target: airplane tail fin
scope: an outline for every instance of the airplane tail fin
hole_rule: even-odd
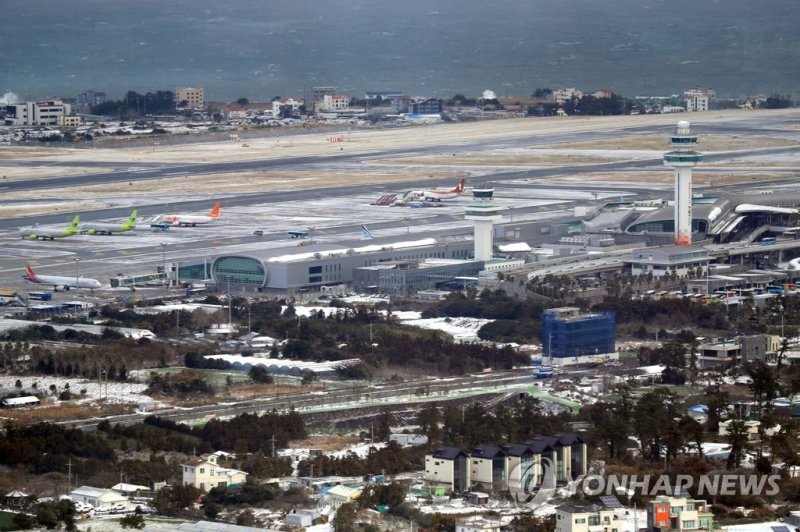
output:
[[[123,227],[126,228],[135,228],[137,219],[138,212],[137,210],[133,210],[130,215],[128,219],[123,223]]]
[[[209,211],[208,216],[213,218],[217,218],[221,217],[221,213],[220,211],[221,207],[221,203],[220,202],[216,202],[214,206],[210,212]]]
[[[459,181],[459,182],[455,190],[455,191],[459,193],[463,193],[465,184],[465,178],[462,177]]]
[[[373,236],[369,230],[366,226],[367,225],[362,225],[361,227],[363,235],[364,240],[369,240],[373,239]]]
[[[79,215],[75,215],[73,219],[69,225],[69,228],[72,228],[77,229],[78,227],[79,222],[80,218]]]
[[[28,278],[31,282],[36,282],[37,279],[35,274],[30,265],[26,265],[26,271]]]

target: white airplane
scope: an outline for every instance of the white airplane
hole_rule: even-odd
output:
[[[133,210],[127,220],[120,224],[99,222],[93,223],[82,224],[80,228],[80,233],[87,233],[91,235],[102,234],[110,235],[116,233],[131,231],[136,228],[137,210]]]
[[[369,230],[366,225],[361,225],[362,232],[364,241],[365,240],[369,240],[373,239],[373,235],[372,234]]]
[[[35,240],[39,239],[46,240],[46,239],[53,240],[56,238],[65,238],[75,235],[78,231],[79,215],[75,215],[71,223],[65,228],[45,227],[41,227],[36,224],[32,226],[19,229],[19,233],[23,239]]]
[[[446,189],[436,188],[413,192],[413,195],[426,201],[441,201],[454,199],[463,194],[465,182],[465,178],[461,178],[457,186],[452,189]]]
[[[218,220],[221,216],[220,208],[221,206],[220,202],[216,202],[213,208],[205,215],[194,215],[172,214],[159,216],[157,220],[161,223],[167,223],[176,226],[189,226],[193,227],[197,225],[207,224]]]
[[[70,290],[71,288],[82,289],[92,289],[101,288],[102,284],[98,280],[79,276],[65,276],[37,275],[28,264],[26,270],[27,274],[23,276],[25,280],[32,283],[39,284],[48,284],[53,285],[55,291]]]

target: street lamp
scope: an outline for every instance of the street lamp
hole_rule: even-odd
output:
[[[74,257],[76,272],[76,279],[75,283],[77,289],[79,282],[79,276],[80,278],[79,271],[79,266],[80,258],[78,257]]]
[[[171,280],[167,277],[166,262],[166,250],[167,244],[163,242],[161,243],[162,251],[162,273],[164,277],[165,283],[168,287],[171,286]]]
[[[410,219],[412,219],[408,216],[406,216],[405,218],[404,216],[405,223],[406,221],[407,234],[410,234]]]

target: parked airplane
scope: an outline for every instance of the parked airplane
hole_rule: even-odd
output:
[[[19,229],[19,233],[24,240],[26,238],[32,240],[42,239],[44,240],[48,239],[52,240],[56,238],[64,238],[75,235],[78,231],[79,215],[75,215],[71,223],[65,228],[45,227],[41,227],[36,224],[32,226]]]
[[[361,227],[363,235],[363,239],[365,240],[369,240],[373,239],[373,236],[369,230],[366,226],[367,225],[362,225]]]
[[[416,191],[413,193],[416,197],[424,199],[426,201],[441,201],[454,199],[464,193],[465,178],[461,178],[457,186],[452,189],[444,189],[438,188],[428,189],[420,191]]]
[[[82,224],[80,229],[81,233],[87,233],[91,235],[102,234],[110,235],[110,234],[130,231],[136,229],[137,210],[133,210],[127,220],[120,224],[97,222],[99,223],[92,223]]]
[[[157,221],[161,223],[168,223],[174,226],[189,226],[193,227],[197,225],[207,224],[218,220],[221,216],[220,210],[221,206],[220,202],[216,202],[213,208],[205,215],[189,215],[177,214],[163,215],[158,217]]]
[[[65,276],[37,275],[28,264],[26,267],[27,274],[22,277],[29,282],[39,284],[49,284],[53,285],[55,291],[68,290],[72,288],[81,289],[92,289],[101,288],[102,284],[98,280],[79,276]]]

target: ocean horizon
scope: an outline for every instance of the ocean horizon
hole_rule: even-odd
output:
[[[377,0],[353,0],[335,5],[319,0],[284,1],[234,0],[225,4],[208,0],[81,0],[6,0],[0,30],[4,40],[0,52],[0,94],[11,91],[21,100],[74,96],[88,89],[105,91],[110,99],[120,99],[128,89],[143,92],[202,85],[208,101],[232,101],[243,96],[253,101],[308,94],[312,86],[332,86],[349,96],[375,90],[396,90],[415,96],[452,97],[456,92],[474,96],[491,89],[499,96],[527,96],[540,86],[553,89],[573,85],[587,92],[606,87],[623,96],[679,94],[693,86],[714,88],[720,97],[739,97],[755,94],[800,94],[800,4],[789,0],[769,0],[755,4],[741,0],[564,0],[557,2],[511,0],[483,3],[454,0],[410,0],[400,3]]]

